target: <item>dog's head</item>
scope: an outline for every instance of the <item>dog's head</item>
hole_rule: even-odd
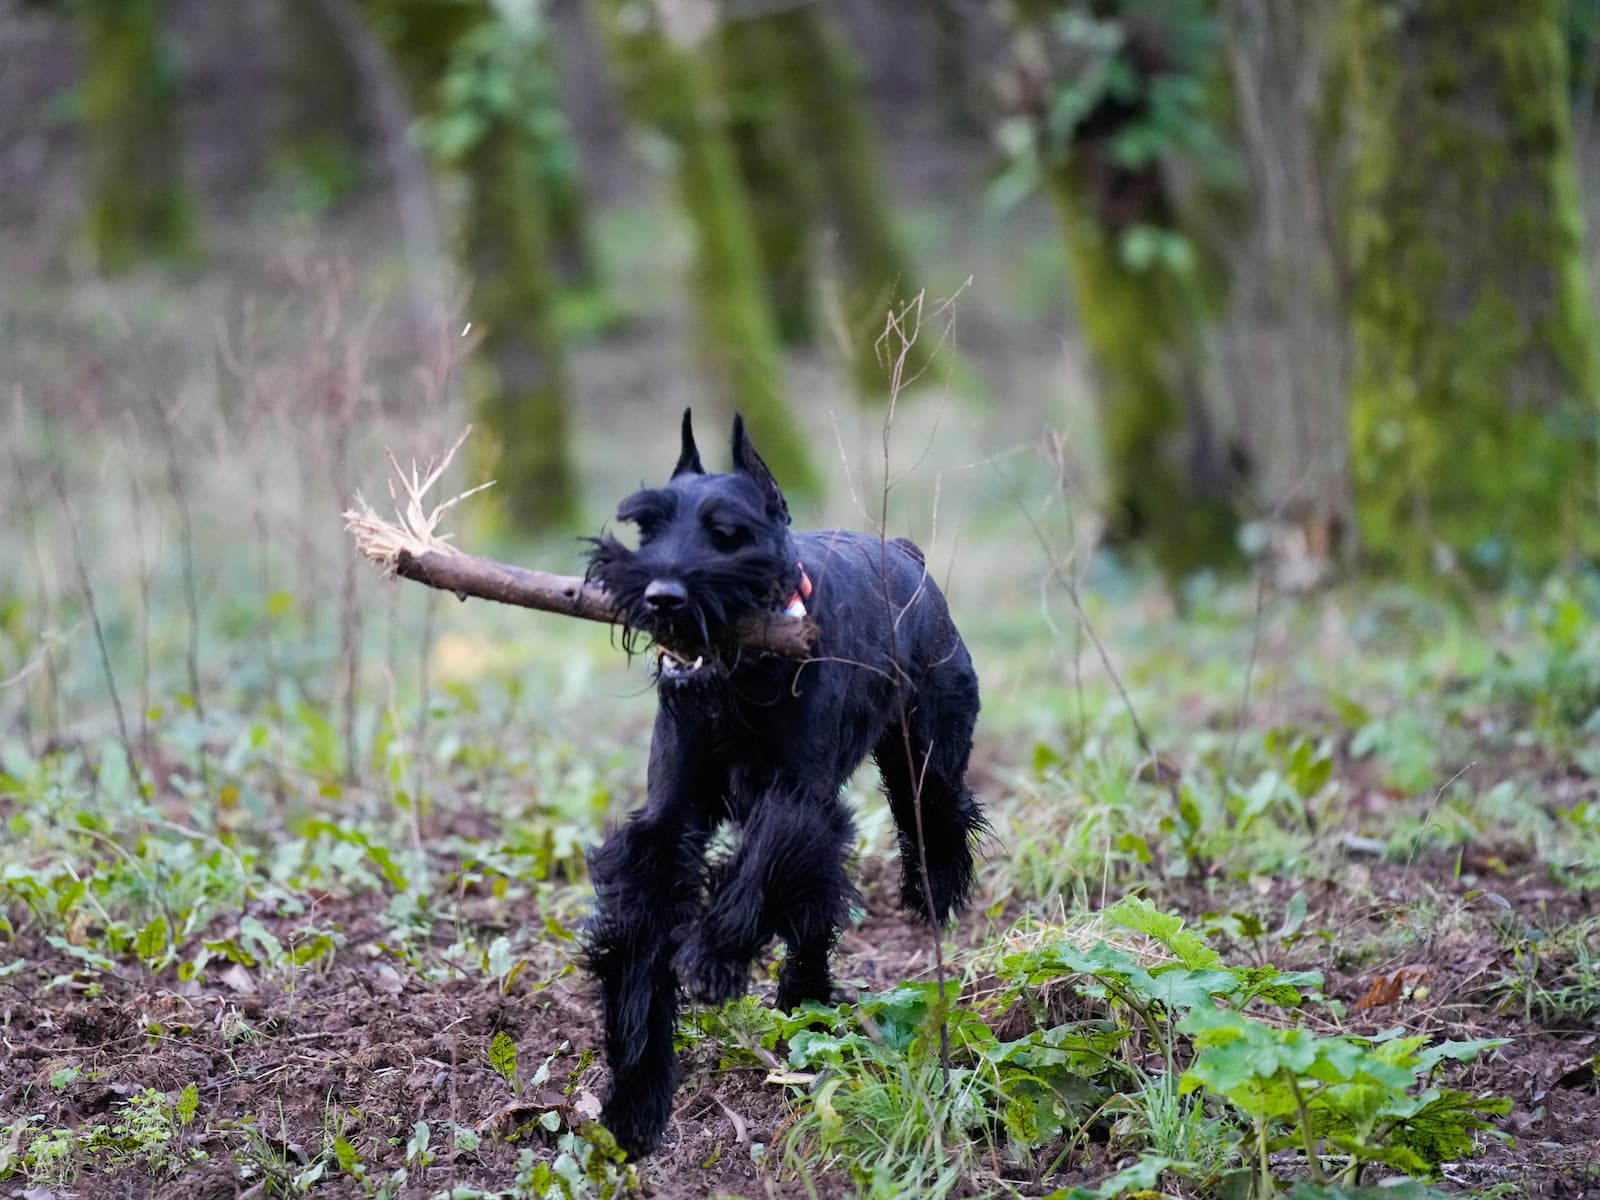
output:
[[[659,670],[662,680],[680,683],[718,673],[737,652],[734,627],[741,618],[777,612],[798,585],[800,572],[788,531],[789,509],[774,476],[752,446],[741,417],[735,415],[732,434],[733,470],[727,474],[706,473],[694,441],[690,412],[683,415],[681,453],[667,485],[635,492],[619,505],[616,519],[634,524],[640,533],[638,549],[631,549],[607,533],[593,540],[587,577],[608,590],[621,612],[624,646],[632,653],[643,639],[661,648]]]

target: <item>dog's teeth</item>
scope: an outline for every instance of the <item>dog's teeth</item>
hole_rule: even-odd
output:
[[[703,655],[697,657],[693,664],[691,669],[696,670],[700,669],[703,664]]]

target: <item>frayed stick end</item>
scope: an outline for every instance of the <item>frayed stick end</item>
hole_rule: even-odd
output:
[[[414,461],[410,473],[402,469],[392,453],[385,448],[399,486],[391,478],[390,491],[396,502],[396,520],[385,519],[357,492],[352,506],[343,512],[345,528],[355,539],[358,550],[367,558],[380,564],[389,576],[395,575],[402,551],[416,557],[431,552],[450,555],[458,553],[449,542],[449,535],[439,535],[436,531],[443,514],[462,500],[491,486],[493,481],[481,484],[429,509],[424,503],[425,497],[442,475],[471,430],[469,425],[456,440],[438,463],[420,471]]]

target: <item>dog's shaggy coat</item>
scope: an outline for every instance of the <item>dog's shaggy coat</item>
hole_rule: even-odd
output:
[[[662,648],[657,669],[659,706],[649,758],[647,802],[590,855],[596,902],[585,945],[603,1000],[606,1051],[613,1076],[602,1118],[623,1149],[636,1156],[653,1148],[667,1127],[675,1086],[673,1037],[681,993],[716,1004],[745,991],[753,961],[775,937],[786,944],[776,992],[779,1008],[830,998],[829,954],[856,895],[845,868],[854,836],[841,788],[868,754],[875,758],[899,834],[902,908],[915,918],[941,923],[965,904],[973,883],[973,846],[986,824],[965,780],[980,695],[970,656],[916,545],[844,531],[791,532],[785,497],[735,417],[731,474],[706,474],[685,412],[680,457],[668,484],[629,496],[616,514],[641,532],[637,551],[606,535],[594,540],[588,574],[618,602],[630,651],[649,639]],[[822,630],[815,658],[804,662],[740,651],[729,629],[743,615],[778,612],[799,602]],[[727,821],[739,827],[737,849],[719,870],[708,871],[705,852],[714,830]]]

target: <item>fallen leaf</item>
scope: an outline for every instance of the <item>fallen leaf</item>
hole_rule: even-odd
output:
[[[1397,968],[1387,975],[1381,974],[1375,976],[1366,994],[1355,1006],[1357,1012],[1397,1004],[1432,975],[1431,967],[1420,964],[1413,964]]]
[[[602,1106],[597,1096],[592,1092],[586,1089],[580,1089],[573,1100],[572,1107],[579,1115],[589,1120],[598,1120],[601,1114]]]
[[[257,990],[255,982],[248,970],[238,963],[233,963],[217,975],[220,982],[238,994],[252,994]]]

